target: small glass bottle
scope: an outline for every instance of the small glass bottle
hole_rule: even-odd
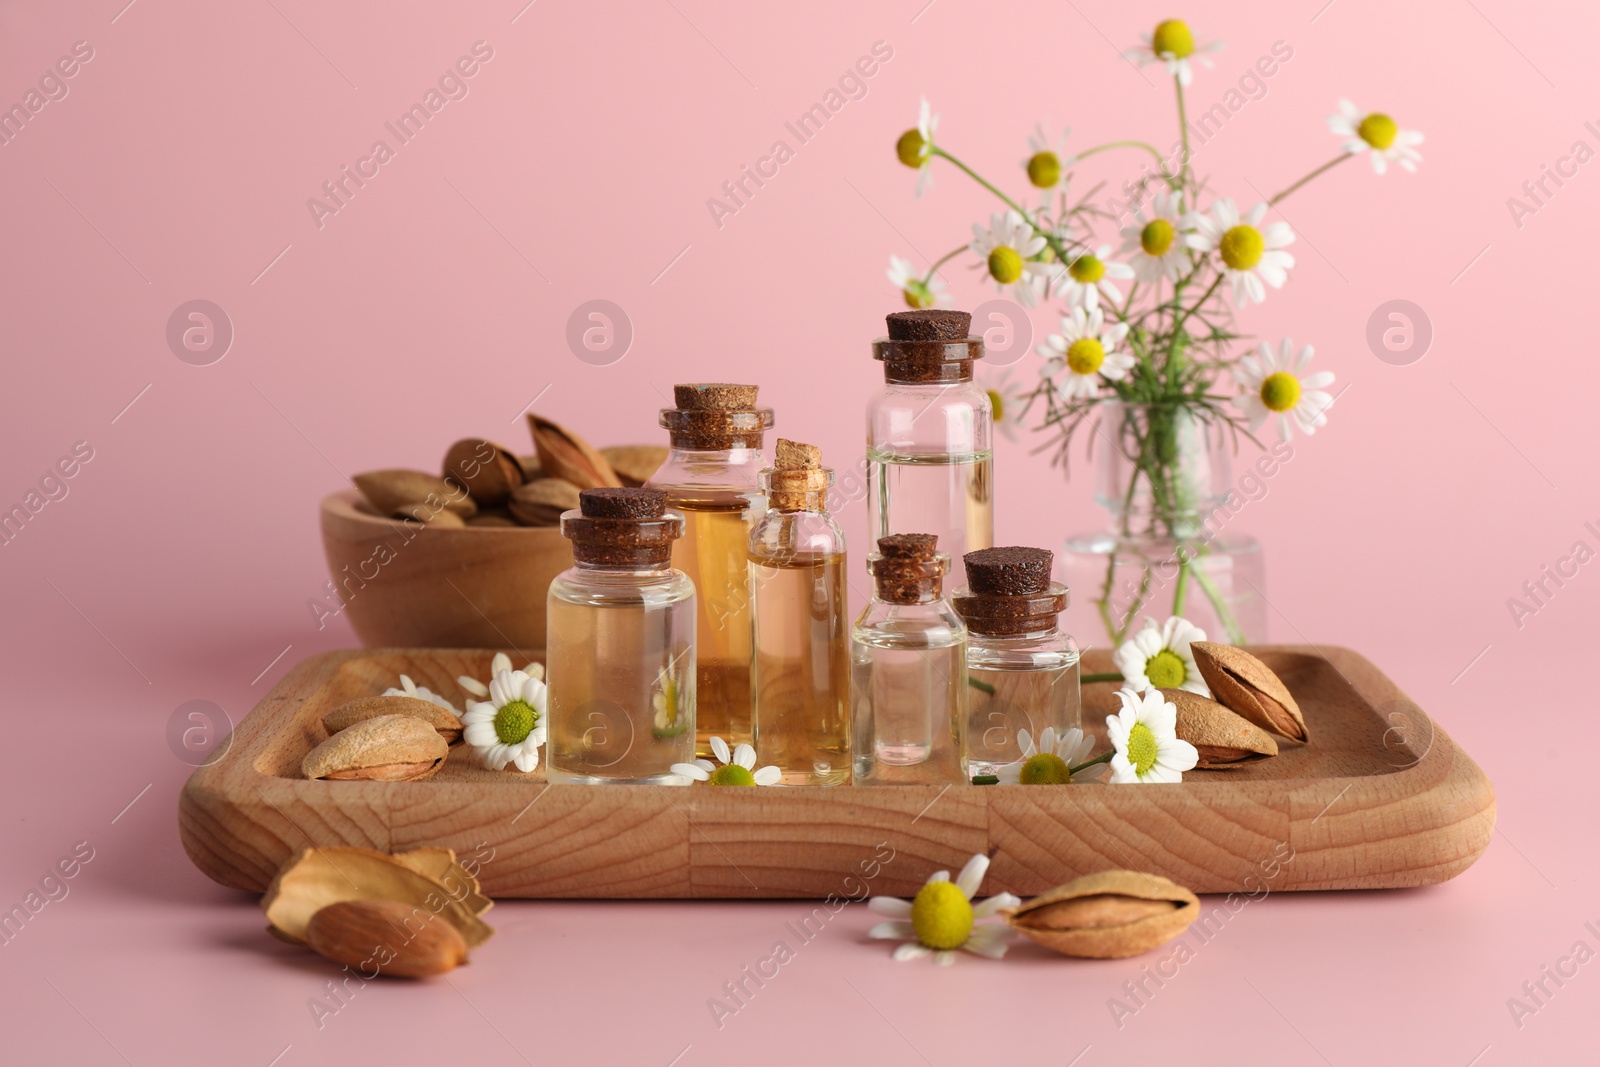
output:
[[[751,534],[749,574],[753,596],[754,652],[752,675],[754,743],[760,762],[781,769],[783,785],[836,785],[850,782],[850,646],[845,538],[841,529],[827,511],[826,497],[834,472],[821,466],[819,449],[779,438],[774,467],[761,473],[762,488],[768,493],[768,509]]]
[[[575,565],[552,581],[548,597],[548,722],[547,777],[551,783],[688,784],[669,768],[694,758],[696,691],[696,597],[693,582],[671,566],[672,543],[683,534],[684,517],[666,509],[666,493],[644,488],[583,490],[579,509],[564,513],[560,530],[571,541]]]
[[[1025,759],[1019,736],[1025,729],[1037,754],[1046,728],[1058,739],[1081,722],[1079,651],[1071,635],[1058,630],[1058,616],[1067,607],[1068,588],[1050,580],[1054,554],[1041,548],[1005,547],[969,553],[964,559],[968,587],[953,598],[954,608],[964,620],[970,634],[966,657],[968,694],[967,764],[970,775],[995,775]]]
[[[854,769],[856,784],[948,784],[968,781],[963,764],[967,723],[966,627],[942,595],[942,580],[949,567],[949,556],[938,552],[934,535],[908,532],[878,539],[879,553],[869,556],[868,569],[875,582],[875,596],[852,627]]]
[[[869,404],[867,415],[869,533],[874,539],[905,532],[931,532],[953,560],[993,544],[992,405],[987,393],[973,382],[973,361],[983,356],[982,337],[968,337],[971,315],[950,310],[920,310],[888,314],[888,337],[873,342],[874,358],[882,361],[886,386]]]
[[[765,506],[757,475],[767,465],[762,453],[763,435],[774,423],[772,409],[757,408],[758,386],[712,383],[675,385],[675,408],[661,410],[660,423],[670,434],[669,456],[645,485],[667,491],[669,505],[684,517],[684,536],[672,546],[673,565],[691,578],[698,591],[698,646],[699,663],[696,753],[703,757],[711,755],[710,736],[720,736],[731,746],[751,741],[751,599],[748,581],[748,539]]]

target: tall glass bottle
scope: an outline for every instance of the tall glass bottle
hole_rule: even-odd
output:
[[[849,717],[850,669],[845,538],[841,529],[827,512],[826,497],[834,472],[820,466],[819,449],[779,438],[774,467],[761,474],[762,487],[768,494],[768,509],[751,534],[749,574],[753,596],[754,650],[752,675],[754,744],[761,763],[780,767],[785,785],[835,785],[851,781]]]
[[[874,358],[884,363],[885,388],[869,403],[867,419],[869,530],[873,539],[904,532],[930,532],[953,560],[993,544],[992,406],[987,393],[973,382],[973,360],[983,357],[982,337],[969,337],[970,314],[946,310],[920,310],[888,314],[888,337],[873,342]]]
[[[671,545],[684,531],[683,517],[666,509],[666,494],[656,489],[605,489],[583,490],[579,508],[562,515],[561,532],[573,542],[574,566],[552,581],[548,597],[547,777],[551,783],[687,784],[670,766],[693,759],[696,698],[696,594],[691,579],[671,566]]]
[[[1040,752],[1046,728],[1058,739],[1081,722],[1079,651],[1071,635],[1058,629],[1058,617],[1068,604],[1067,587],[1050,580],[1054,554],[1041,548],[1005,547],[969,553],[964,561],[968,587],[954,596],[953,605],[968,627],[969,639],[966,656],[968,695],[967,764],[971,775],[997,775]],[[1025,754],[1019,740],[1025,730],[1033,749]]]
[[[966,627],[942,595],[942,580],[949,567],[949,556],[938,552],[935,536],[908,532],[878,539],[879,552],[869,557],[868,567],[875,584],[874,597],[852,627],[854,769],[856,784],[957,783],[969,779],[963,765],[967,724]]]
[[[673,546],[673,565],[690,577],[698,591],[698,667],[697,755],[710,756],[709,737],[720,736],[731,746],[751,741],[750,669],[752,648],[751,598],[748,580],[748,538],[766,505],[757,479],[766,462],[762,454],[763,433],[773,425],[773,411],[756,407],[758,386],[711,383],[674,386],[676,408],[661,411],[660,424],[669,431],[671,447],[667,459],[645,485],[667,491],[670,506],[682,514],[686,532]]]

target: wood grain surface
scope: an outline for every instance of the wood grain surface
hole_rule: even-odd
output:
[[[1484,852],[1494,829],[1495,803],[1490,783],[1475,763],[1374,665],[1348,649],[1269,645],[1253,650],[1284,679],[1305,712],[1311,744],[1284,743],[1279,757],[1238,770],[1189,772],[1180,785],[916,786],[760,788],[547,786],[542,775],[487,772],[466,749],[455,748],[437,778],[411,783],[305,781],[298,776],[300,759],[322,737],[321,716],[347,700],[378,693],[402,672],[461,704],[456,675],[486,676],[490,650],[356,650],[318,655],[295,667],[192,776],[179,799],[183,846],[200,870],[221,884],[261,892],[284,860],[308,845],[358,845],[392,852],[433,844],[487,857],[480,874],[486,894],[503,898],[805,898],[913,893],[934,869],[956,870],[977,851],[994,857],[984,891],[1010,891],[1026,897],[1084,874],[1115,867],[1151,871],[1200,892],[1354,889],[1430,885],[1460,874]],[[1085,687],[1085,727],[1104,739],[1104,718],[1116,705],[1113,685]],[[1090,652],[1084,670],[1109,670],[1107,654]]]

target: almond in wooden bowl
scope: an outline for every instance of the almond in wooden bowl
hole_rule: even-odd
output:
[[[386,781],[417,781],[436,774],[448,754],[449,746],[429,722],[411,716],[390,714],[361,720],[334,734],[311,750],[301,763],[302,774],[308,779]]]
[[[546,595],[551,579],[572,565],[571,543],[554,527],[421,526],[372,515],[356,508],[357,494],[349,491],[326,496],[321,505],[322,537],[334,593],[311,603],[319,621],[341,614],[348,618],[362,642],[370,647],[503,648],[545,648]]]

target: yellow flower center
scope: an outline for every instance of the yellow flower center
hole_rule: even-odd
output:
[[[1270,410],[1276,412],[1288,411],[1295,407],[1301,397],[1301,387],[1297,377],[1287,372],[1280,371],[1265,377],[1260,388],[1260,397],[1263,404]]]
[[[1004,398],[998,390],[990,389],[986,391],[990,402],[993,421],[998,423],[1004,420],[1005,404]]]
[[[1395,121],[1386,114],[1374,112],[1364,117],[1358,126],[1357,132],[1361,139],[1373,148],[1381,151],[1390,147],[1397,137],[1399,129]]]
[[[932,308],[935,304],[935,296],[927,285],[918,280],[913,280],[907,283],[903,291],[904,300],[908,307],[915,309],[923,309]]]
[[[965,943],[971,932],[974,921],[971,905],[958,886],[948,880],[924,884],[913,900],[911,921],[918,940],[928,947],[939,950],[956,949]]]
[[[928,143],[919,130],[914,128],[906,131],[901,135],[896,144],[896,155],[901,163],[911,168],[920,168],[926,160],[927,156]]]
[[[1144,777],[1155,764],[1158,753],[1158,745],[1153,731],[1143,722],[1138,722],[1130,729],[1127,746],[1127,757],[1139,777]]]
[[[1102,342],[1096,338],[1086,337],[1075,340],[1067,349],[1066,362],[1071,371],[1078,375],[1090,375],[1096,373],[1104,362],[1106,353]]]
[[[1031,156],[1026,165],[1028,178],[1034,186],[1043,189],[1056,187],[1060,179],[1062,167],[1057,155],[1050,151],[1041,151]]]
[[[713,771],[709,777],[709,784],[715,786],[755,786],[756,782],[750,770],[737,764],[725,764]]]
[[[1094,255],[1090,253],[1084,253],[1072,262],[1069,267],[1069,272],[1073,279],[1082,284],[1089,285],[1097,283],[1104,277],[1106,269],[1104,264]]]
[[[1064,760],[1054,753],[1040,752],[1028,758],[1019,772],[1019,784],[1067,784],[1070,780],[1070,771]]]
[[[992,277],[1001,284],[1010,284],[1017,281],[1023,273],[1023,261],[1018,252],[1009,246],[998,246],[989,253],[988,260],[988,269]]]
[[[510,746],[523,742],[533,731],[537,724],[539,717],[539,712],[524,700],[517,699],[508,702],[497,711],[494,720],[494,725],[499,741]]]
[[[1180,688],[1187,677],[1187,668],[1183,658],[1169,649],[1162,649],[1149,659],[1145,666],[1145,674],[1151,685],[1160,688]]]
[[[1181,20],[1171,19],[1163,21],[1157,25],[1152,36],[1152,49],[1158,55],[1169,54],[1181,60],[1194,52],[1194,41],[1190,28]]]
[[[1140,243],[1144,252],[1153,257],[1159,257],[1168,252],[1174,243],[1176,232],[1171,222],[1165,219],[1155,219],[1145,225],[1141,232]]]
[[[1219,247],[1221,257],[1226,265],[1233,270],[1250,270],[1260,262],[1265,249],[1264,238],[1260,230],[1249,224],[1242,223],[1232,227],[1223,235]]]

